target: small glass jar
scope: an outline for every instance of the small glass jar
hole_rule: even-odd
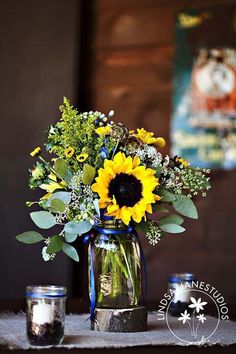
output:
[[[188,312],[190,310],[187,306],[191,303],[190,302],[192,283],[192,282],[197,280],[194,274],[190,273],[175,273],[169,275],[169,291],[170,291],[172,295],[174,291],[174,293],[173,298],[170,304],[169,309],[169,313],[173,316],[178,316],[182,313],[188,308]]]
[[[55,345],[59,344],[63,341],[64,335],[65,310],[66,288],[59,286],[29,286],[26,288],[27,308],[27,336],[30,344],[36,346],[42,346]]]

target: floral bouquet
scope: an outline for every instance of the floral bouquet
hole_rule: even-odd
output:
[[[112,118],[114,111],[110,111],[108,115],[95,111],[79,113],[65,97],[63,103],[60,107],[62,117],[56,124],[49,127],[45,144],[46,151],[54,157],[48,160],[42,156],[40,146],[31,152],[31,156],[38,159],[30,170],[29,185],[31,189],[40,188],[44,193],[39,200],[25,203],[29,208],[36,205],[43,210],[30,212],[30,216],[36,226],[42,229],[50,229],[57,225],[58,233],[52,232],[52,237],[46,237],[35,231],[28,231],[21,234],[16,237],[18,241],[28,244],[43,242],[42,255],[45,261],[54,259],[57,253],[62,251],[74,260],[79,261],[77,250],[71,245],[79,236],[89,233],[93,227],[101,222],[101,215],[113,217],[114,223],[118,221],[128,225],[132,224],[136,227],[143,230],[150,243],[154,245],[168,233],[180,233],[186,230],[181,226],[184,220],[182,216],[197,219],[199,215],[191,198],[199,193],[204,197],[210,186],[208,174],[209,170],[191,167],[188,161],[179,156],[171,157],[162,155],[161,150],[165,145],[165,140],[161,137],[154,137],[154,133],[148,132],[142,128],[136,131],[130,130],[121,123],[113,123]]]

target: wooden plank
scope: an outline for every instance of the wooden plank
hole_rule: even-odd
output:
[[[138,7],[134,6],[130,8],[118,10],[116,6],[111,6],[105,11],[98,12],[95,18],[94,43],[95,47],[99,48],[133,46],[145,46],[165,44],[169,44],[173,42],[174,34],[174,20],[177,12],[185,8],[198,8],[210,6],[216,6],[224,4],[236,4],[236,1],[224,2],[222,0],[218,1],[205,1],[195,0],[190,2],[182,1],[174,2],[168,5],[168,3],[160,3],[160,5],[154,5],[150,7]]]
[[[96,57],[93,80],[93,85],[97,86],[102,85],[122,85],[126,84],[133,85],[157,85],[162,90],[169,90],[172,75],[173,53],[173,48],[169,46],[167,47],[143,49],[107,50],[101,50],[94,54]]]
[[[94,39],[94,43],[97,48],[132,46],[136,46],[165,43],[170,43],[173,39],[173,26],[172,11],[166,7],[160,8],[157,7],[153,8],[143,9],[135,8],[123,11],[117,13],[116,8],[112,11],[103,14],[102,16],[98,16],[96,20],[96,30]]]
[[[191,0],[191,5],[189,0],[119,0],[121,1],[113,0],[97,0],[94,5],[94,11],[104,11],[109,10],[113,8],[120,10],[129,9],[134,7],[137,8],[144,8],[165,5],[169,7],[177,4],[180,8],[194,6],[209,6],[221,4],[231,4],[235,3],[235,0]]]

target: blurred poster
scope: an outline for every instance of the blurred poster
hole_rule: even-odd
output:
[[[198,165],[202,167],[223,168],[227,169],[236,167],[236,6],[219,6],[213,9],[182,11],[177,15],[175,33],[174,89],[173,96],[173,107],[171,137],[173,154],[182,156],[190,161],[192,165]]]

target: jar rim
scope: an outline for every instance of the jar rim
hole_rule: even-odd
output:
[[[195,274],[191,273],[187,273],[187,272],[185,273],[173,273],[169,275],[169,282],[174,283],[176,283],[186,281],[184,282],[196,281],[196,278]]]
[[[26,297],[49,298],[65,297],[66,295],[67,290],[66,287],[62,286],[52,285],[32,285],[26,287]]]

